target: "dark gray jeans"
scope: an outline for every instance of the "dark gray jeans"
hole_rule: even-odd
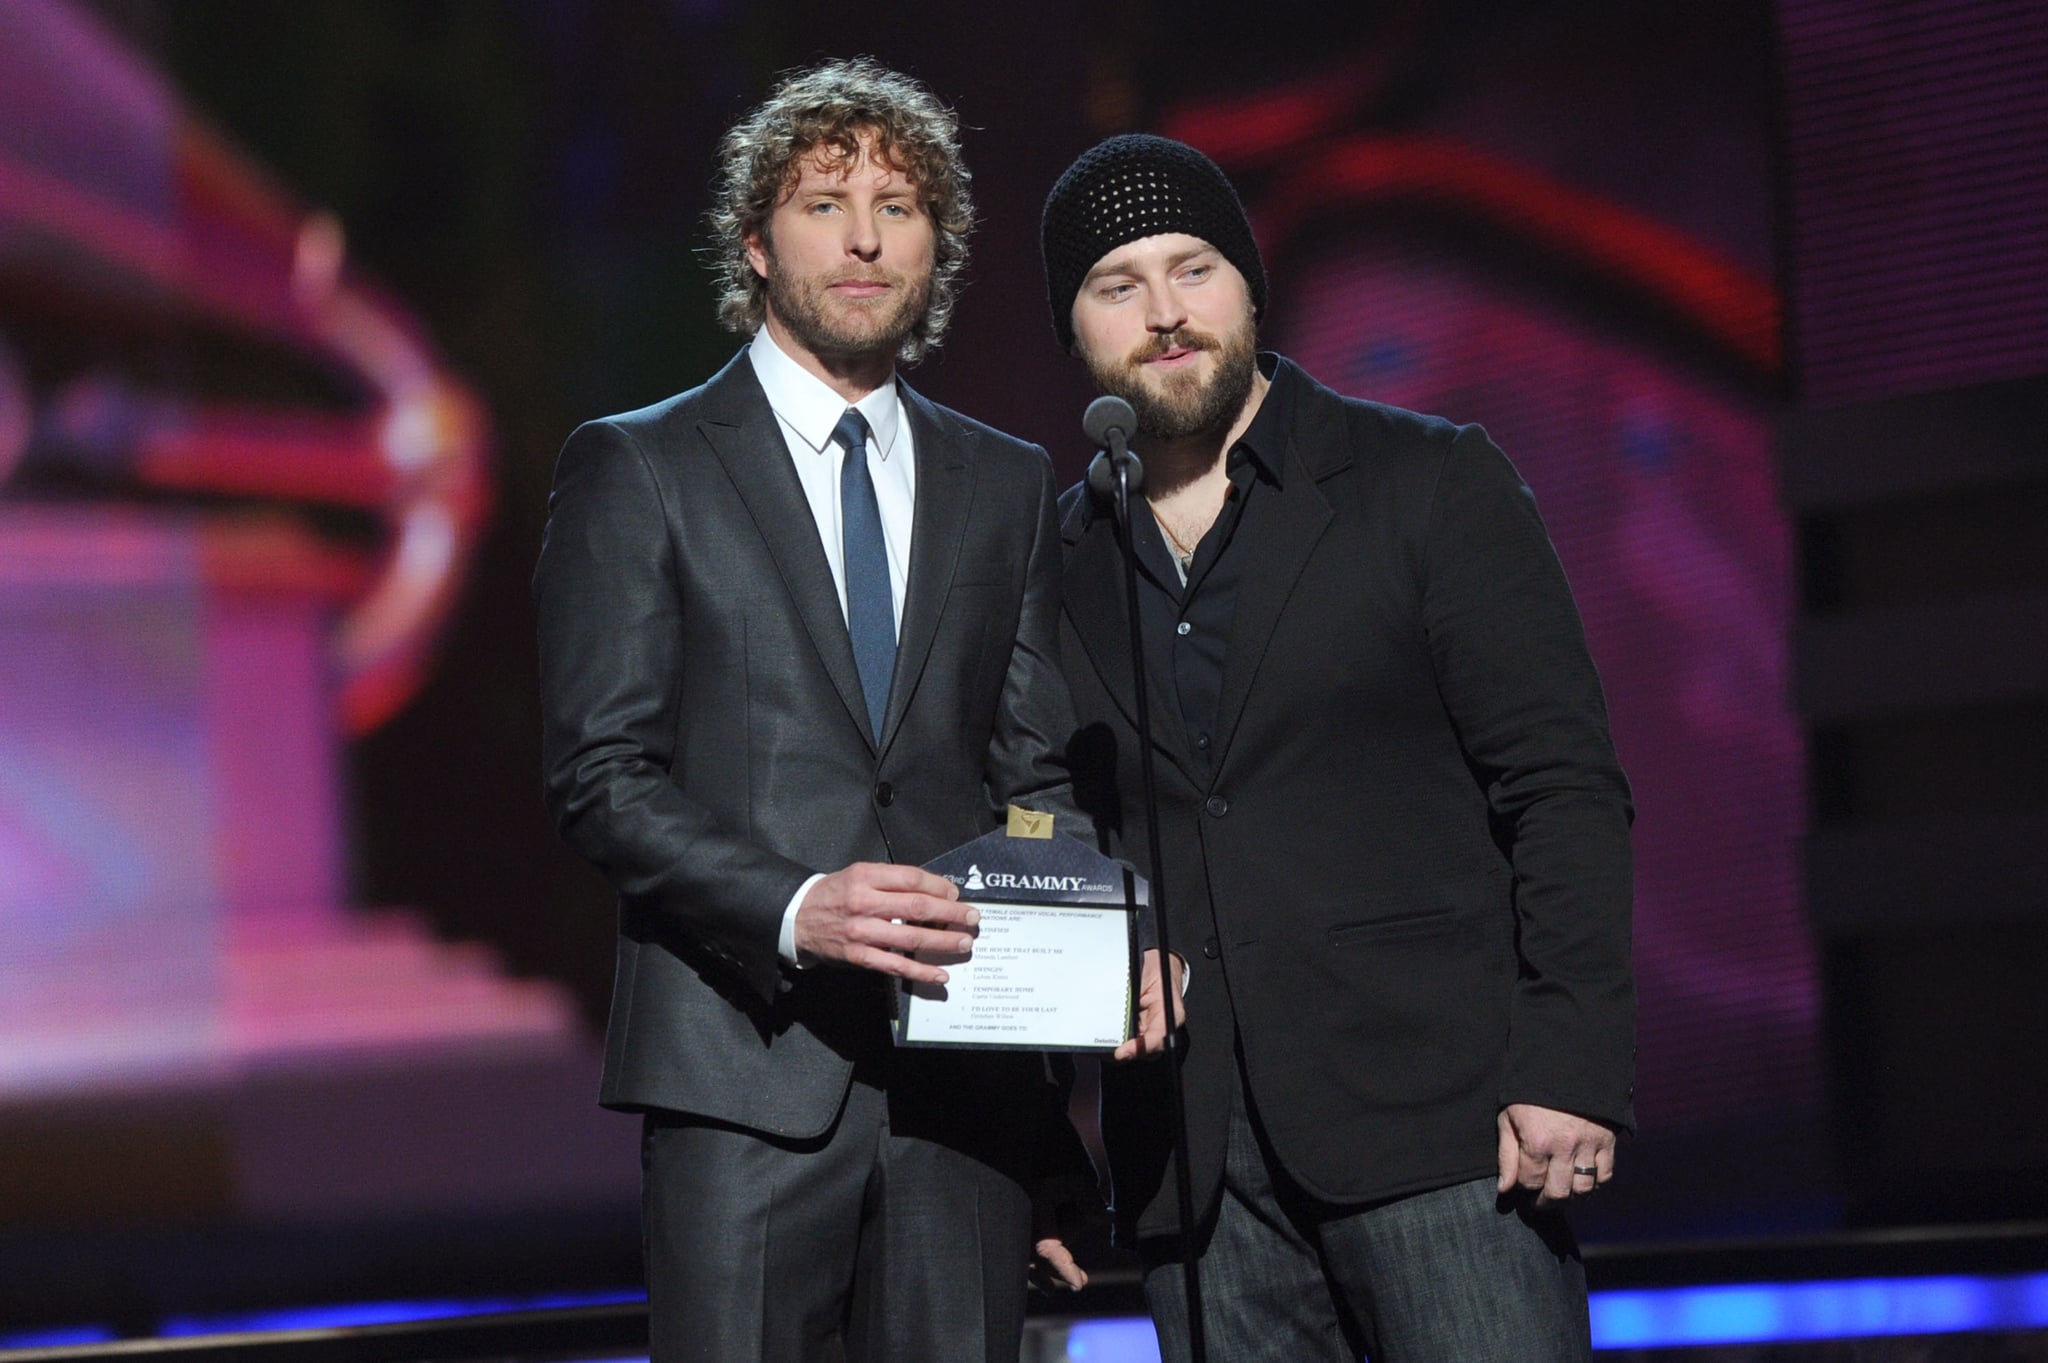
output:
[[[1362,1354],[1375,1363],[1586,1363],[1591,1354],[1585,1278],[1576,1246],[1561,1214],[1531,1209],[1525,1197],[1497,1198],[1491,1176],[1360,1208],[1324,1204],[1307,1195],[1279,1169],[1245,1101],[1240,1080],[1233,1110],[1221,1202],[1199,1249],[1207,1355],[1218,1363],[1357,1363]],[[1145,1290],[1166,1363],[1189,1360],[1183,1275],[1177,1242],[1146,1242]]]

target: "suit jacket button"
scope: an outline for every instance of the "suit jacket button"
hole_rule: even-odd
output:
[[[1205,804],[1205,808],[1208,814],[1215,817],[1223,817],[1230,808],[1228,800],[1218,794],[1208,798]]]
[[[893,802],[895,793],[892,784],[887,781],[880,781],[874,788],[874,798],[877,805],[885,808],[890,806]]]
[[[1210,937],[1205,940],[1202,946],[1203,956],[1211,960],[1218,959],[1220,952],[1219,943],[1215,937]]]

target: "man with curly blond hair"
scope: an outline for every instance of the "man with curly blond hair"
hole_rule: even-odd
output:
[[[561,452],[535,587],[541,649],[546,797],[560,832],[619,892],[617,967],[601,1101],[643,1115],[644,1225],[654,1359],[1016,1360],[1032,1240],[1032,1189],[1082,1155],[1042,1056],[895,1050],[888,1034],[896,980],[944,981],[915,951],[970,951],[977,918],[950,882],[915,868],[994,827],[1011,802],[1073,816],[1063,744],[1073,725],[1055,645],[1059,549],[1046,453],[923,399],[894,370],[940,342],[973,217],[954,115],[915,82],[864,59],[793,73],[726,136],[713,223],[726,324],[752,338],[709,382],[651,407],[582,425]],[[1055,1238],[1038,1248],[1068,1285],[1083,1277]]]

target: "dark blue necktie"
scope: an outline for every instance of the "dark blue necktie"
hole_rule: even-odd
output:
[[[886,712],[896,649],[895,621],[888,562],[878,502],[866,459],[869,425],[857,409],[849,408],[834,428],[832,439],[846,451],[840,490],[848,630],[875,738],[879,744]]]

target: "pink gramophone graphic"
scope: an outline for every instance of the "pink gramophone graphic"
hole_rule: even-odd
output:
[[[402,308],[350,268],[339,223],[295,204],[246,159],[188,116],[165,83],[87,16],[57,0],[0,4],[0,1102],[230,1081],[247,1071],[353,1055],[507,1047],[559,1052],[580,1037],[568,996],[554,985],[507,980],[484,950],[438,943],[406,914],[348,909],[340,745],[399,711],[424,679],[489,509],[487,419]]]

